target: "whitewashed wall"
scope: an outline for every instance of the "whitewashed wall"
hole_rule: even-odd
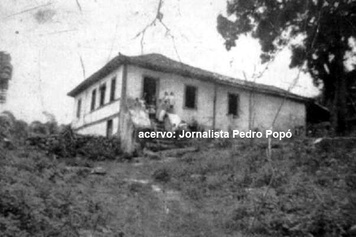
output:
[[[157,72],[151,70],[139,68],[134,66],[128,66],[128,77],[127,96],[134,98],[141,98],[143,90],[143,78],[146,76],[160,79],[159,80],[159,97],[163,98],[165,92],[174,92],[175,98],[175,112],[184,120],[188,122],[195,120],[204,125],[208,126],[212,126],[214,86],[212,83],[203,82],[195,79],[187,78],[172,74]],[[184,108],[184,101],[185,85],[197,86],[197,109],[190,109]]]
[[[184,77],[167,73],[158,72],[133,66],[128,66],[128,77],[127,96],[134,98],[141,98],[143,89],[143,78],[146,76],[159,79],[159,94],[161,99],[164,95],[164,92],[174,92],[176,100],[175,111],[184,120],[188,122],[196,120],[202,125],[209,129],[213,128],[213,116],[214,84],[209,82],[204,82],[200,80]],[[253,117],[252,129],[257,128],[261,130],[269,129],[276,114],[282,102],[283,103],[274,127],[275,130],[293,130],[295,126],[305,126],[305,121],[306,115],[304,103],[294,101],[280,97],[258,93],[254,93],[252,104],[252,119]],[[216,129],[221,129],[226,131],[230,129],[249,130],[249,114],[250,110],[249,106],[250,98],[249,99],[250,92],[242,89],[229,86],[218,85],[217,90],[216,113]],[[184,108],[184,101],[185,85],[197,86],[197,109],[190,109]],[[239,115],[235,117],[228,115],[228,93],[239,94],[240,99],[239,108]]]
[[[106,136],[107,124],[107,120],[106,120],[99,123],[93,124],[89,126],[85,127],[83,127],[80,129],[78,131],[79,134],[84,134],[97,135]],[[114,133],[118,131],[119,118],[117,117],[115,118],[113,118],[113,131]]]
[[[109,117],[120,112],[120,102],[122,83],[122,66],[109,75],[104,78],[76,96],[75,99],[75,105],[73,113],[73,119],[72,124],[73,128],[78,129],[78,132],[84,134],[91,134],[106,135],[106,121],[112,118]],[[102,84],[106,83],[105,101],[103,106],[99,107],[100,99],[100,92],[99,88]],[[115,100],[110,103],[111,81],[116,75],[116,81]],[[96,88],[96,102],[95,109],[91,112],[92,91]],[[77,110],[77,106],[79,99],[82,99],[82,103],[80,116],[78,119],[76,115]],[[118,119],[113,121],[113,132],[116,133],[118,128]],[[105,120],[98,124],[96,123],[101,120]]]
[[[256,94],[254,100],[255,102],[253,107],[254,127],[264,130],[265,129],[270,129],[273,122],[278,112],[278,116],[276,120],[274,125],[273,130],[281,130],[286,131],[290,128],[293,133],[294,128],[298,126],[305,126],[306,122],[306,108],[304,103],[302,103],[287,99],[284,99],[280,97],[270,96],[263,94]]]
[[[248,104],[249,106],[248,93],[249,92],[236,88],[224,86],[219,86],[217,91],[216,126],[217,129],[221,129],[227,131],[231,129],[246,130],[248,129],[249,109]],[[232,115],[228,115],[228,93],[239,94],[239,101],[238,116],[234,117]]]
[[[181,118],[189,123],[195,120],[200,124],[209,129],[213,128],[214,92],[215,85],[212,83],[167,73],[158,72],[129,65],[127,72],[127,97],[136,98],[141,98],[143,91],[143,79],[145,76],[159,79],[159,97],[162,98],[165,92],[174,92],[176,102],[175,111]],[[122,66],[120,68],[83,92],[76,97],[76,104],[79,98],[82,98],[82,109],[80,118],[76,119],[76,105],[74,110],[74,115],[73,128],[79,128],[79,133],[88,134],[106,135],[106,118],[118,113],[120,109],[120,100],[122,84]],[[251,117],[253,118],[252,129],[256,128],[263,130],[271,128],[273,120],[282,103],[282,106],[275,124],[274,130],[292,130],[297,126],[305,126],[306,111],[304,103],[290,100],[275,96],[258,93],[255,92],[252,98],[252,112]],[[250,114],[249,99],[250,92],[242,89],[229,86],[217,85],[216,112],[216,117],[215,128],[224,130],[226,131],[230,129],[248,130]],[[116,74],[116,101],[99,108],[98,108],[100,97],[99,88],[103,82],[107,82],[106,97],[106,104],[109,100],[110,94],[111,80]],[[197,87],[197,109],[188,109],[184,107],[184,97],[186,84]],[[234,117],[228,114],[228,93],[238,94],[240,98],[239,105],[239,115]],[[91,93],[94,88],[97,88],[96,109],[90,112],[91,98]],[[113,132],[116,133],[118,128],[118,116],[113,121]]]

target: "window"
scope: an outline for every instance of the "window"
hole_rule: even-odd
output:
[[[111,81],[111,86],[110,97],[110,101],[114,101],[115,99],[116,83],[116,77],[114,77]]]
[[[107,128],[106,135],[107,137],[111,137],[113,134],[113,120],[111,119],[112,120],[108,120],[107,123]]]
[[[100,106],[103,106],[105,102],[106,85],[107,84],[102,84],[104,85],[100,86]]]
[[[239,104],[239,95],[237,94],[230,94],[229,92],[228,97],[228,115],[231,115],[238,116]]]
[[[82,101],[80,98],[77,103],[77,113],[76,114],[77,118],[80,118],[81,111],[81,107]]]
[[[96,90],[95,88],[92,92],[91,108],[91,110],[92,112],[95,108],[96,102]]]
[[[196,96],[197,92],[197,88],[193,86],[186,86],[185,89],[185,102],[184,104],[186,108],[192,109],[196,109],[197,107],[197,100]]]

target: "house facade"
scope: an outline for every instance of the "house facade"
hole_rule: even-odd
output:
[[[279,88],[236,79],[210,72],[178,62],[158,54],[151,54],[130,57],[120,54],[119,55],[67,94],[75,99],[72,125],[79,133],[109,136],[122,132],[125,128],[122,120],[126,110],[126,101],[129,99],[144,98],[146,104],[154,104],[167,93],[173,92],[175,100],[174,110],[177,115],[188,124],[196,122],[202,127],[206,129],[222,130],[227,131],[235,128],[242,131],[253,130],[269,130],[274,123],[273,130],[293,131],[297,127],[305,127],[306,119],[306,103],[308,99],[288,92]]]

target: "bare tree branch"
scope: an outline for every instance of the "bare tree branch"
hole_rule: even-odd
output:
[[[46,3],[48,4],[39,5],[39,6],[27,9],[24,10],[13,14],[7,16],[2,19],[5,19],[18,15],[28,12],[44,7],[51,5],[53,3]]]
[[[83,78],[86,79],[86,73],[84,63],[81,55],[79,55],[81,66],[82,68]]]
[[[175,49],[175,52],[177,56],[179,61],[181,62],[181,58],[179,54],[176,46],[175,39],[173,35],[171,35],[171,37],[174,49]]]
[[[265,66],[261,71],[257,73],[256,64],[254,64],[254,70],[251,77],[252,80],[249,80],[247,75],[245,71],[242,71],[245,81],[251,81],[254,83],[258,80],[257,79],[261,78],[267,70],[272,62],[274,61],[276,57],[285,47],[281,47],[272,55],[271,59],[267,62]],[[254,99],[254,97],[256,89],[253,83],[252,85],[251,83],[252,88],[249,94],[249,129],[253,129],[254,119],[253,113],[256,102]]]
[[[76,5],[77,3],[78,8],[80,11],[81,12],[82,12],[82,8],[79,2],[79,0],[76,0]]]
[[[256,70],[255,71],[252,76],[253,77],[255,81],[259,78],[261,78],[268,69],[271,64],[272,63],[273,63],[279,53],[285,49],[287,45],[283,46],[285,47],[282,47],[275,51],[271,57],[271,59],[267,62],[265,66],[260,72],[256,73],[255,74]]]
[[[279,107],[272,123],[271,128],[273,128],[276,121],[283,106],[285,102],[286,98],[286,96],[284,96],[282,101]],[[300,68],[296,77],[292,83],[287,90],[287,92],[289,92],[294,88],[298,81],[300,76],[301,70],[301,68]]]
[[[60,34],[76,31],[78,31],[78,29],[74,28],[76,29],[71,29],[58,31],[54,31],[49,33],[43,34],[39,34],[37,35],[41,37],[45,36],[50,35]]]
[[[268,139],[268,146],[266,151],[266,155],[268,163],[270,167],[271,171],[272,174],[266,189],[262,197],[262,200],[265,200],[271,187],[271,186],[275,179],[275,169],[273,165],[272,154],[272,140],[270,136]],[[277,111],[272,123],[271,128],[272,130],[286,99],[286,95],[285,95]],[[303,69],[299,68],[298,74],[291,84],[287,90],[287,92],[289,92],[294,88],[298,81],[300,77],[300,74],[302,70]],[[250,232],[250,234],[259,213],[262,207],[261,203],[256,210],[253,219],[249,228]],[[246,236],[250,236],[249,234]]]
[[[117,33],[118,25],[118,21],[116,24],[115,31],[112,41],[109,53],[107,60],[108,63],[111,57],[112,51],[114,46],[115,40],[116,42]]]
[[[155,17],[152,21],[148,24],[139,32],[135,35],[134,39],[140,36],[141,36],[140,44],[141,48],[141,54],[143,54],[144,40],[145,34],[147,30],[151,27],[156,25],[156,23],[159,23],[165,28],[166,32],[166,36],[170,37],[173,45],[174,49],[179,61],[181,62],[181,58],[179,54],[177,49],[174,35],[171,34],[171,30],[170,29],[163,21],[163,16],[164,16],[161,10],[163,5],[163,1],[165,0],[159,0],[159,1]]]
[[[141,52],[143,52],[143,39],[145,35],[147,29],[152,26],[156,24],[157,20],[158,21],[162,23],[163,15],[161,12],[161,9],[163,4],[163,0],[159,0],[159,2],[155,17],[152,21],[148,24],[139,32],[138,32],[134,38],[134,39],[140,36],[141,36]],[[163,24],[162,24],[163,26],[165,25]]]

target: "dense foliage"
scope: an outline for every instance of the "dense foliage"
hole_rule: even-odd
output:
[[[196,141],[200,151],[161,160],[142,159],[142,163],[137,164],[113,161],[107,158],[117,156],[102,146],[110,141],[95,138],[89,142],[82,136],[83,150],[70,146],[81,141],[73,135],[70,128],[62,130],[44,149],[38,146],[28,146],[15,140],[11,131],[20,131],[8,126],[4,133],[13,139],[14,147],[6,147],[4,141],[0,142],[0,236],[127,236],[210,236],[238,236],[242,234],[264,236],[351,236],[350,227],[356,228],[356,180],[355,139],[326,139],[316,144],[307,139],[294,139],[284,142],[272,141],[271,150],[267,146],[267,140],[251,141],[230,139],[211,141]],[[1,120],[5,125],[16,119]],[[39,136],[46,139],[54,136]],[[70,156],[73,147],[75,156]]]
[[[323,86],[323,103],[331,109],[333,126],[339,134],[345,133],[347,126],[346,119],[356,115],[354,104],[354,92],[352,88],[355,84],[355,61],[350,59],[355,57],[355,44],[356,32],[355,28],[356,16],[356,0],[339,0],[333,1],[315,0],[283,0],[279,1],[261,0],[234,0],[228,2],[227,9],[228,17],[218,15],[218,30],[225,40],[227,50],[235,46],[235,42],[241,34],[252,33],[253,37],[259,39],[262,50],[261,60],[268,61],[282,47],[288,45],[299,36],[301,40],[291,46],[292,54],[290,66],[305,68],[313,78],[315,83]]]
[[[79,169],[75,172],[67,169],[65,163],[54,160],[49,157],[42,152],[26,148],[13,151],[6,151],[2,150],[0,160],[0,232],[1,236],[7,237],[22,236],[79,236],[83,230],[89,230],[94,231],[105,223],[106,214],[102,209],[99,204],[92,200],[88,193],[84,193],[75,188],[76,184],[88,176],[89,171],[85,171]]]
[[[157,169],[153,174],[154,178],[182,192],[188,200],[193,201],[200,212],[200,216],[206,216],[213,219],[214,226],[208,228],[222,230],[226,236],[236,236],[240,233],[267,236],[350,236],[348,232],[351,227],[356,224],[356,175],[355,151],[350,151],[343,141],[338,145],[326,142],[319,146],[313,146],[308,141],[296,140],[296,141],[275,145],[270,160],[266,155],[266,144],[238,144],[232,142],[233,146],[229,148],[208,150],[183,156],[177,164],[168,163]]]
[[[11,62],[11,56],[5,52],[4,51],[0,51],[0,104],[3,103],[5,103],[6,99],[6,92],[8,89],[9,84],[9,80],[12,78],[12,74],[13,68]]]

